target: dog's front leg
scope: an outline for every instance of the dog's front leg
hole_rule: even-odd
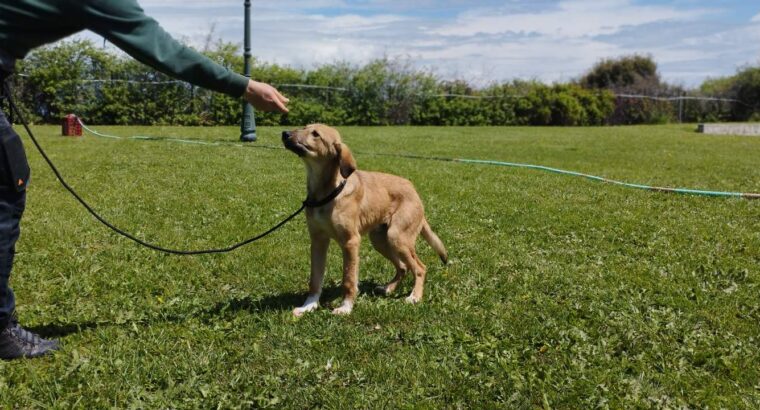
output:
[[[302,316],[304,313],[312,311],[318,308],[325,271],[327,254],[329,245],[329,238],[321,234],[311,233],[311,273],[309,287],[309,294],[303,306],[294,309],[293,314],[298,317]]]
[[[358,291],[358,277],[359,249],[361,241],[361,236],[357,233],[352,235],[343,245],[343,279],[344,299],[340,307],[333,310],[333,314],[350,314],[352,310]]]

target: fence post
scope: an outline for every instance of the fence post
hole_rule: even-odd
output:
[[[250,24],[251,26],[250,16],[251,0],[244,0],[244,75],[250,79],[251,73],[251,35]],[[240,140],[246,142],[252,142],[257,140],[255,121],[255,115],[251,106],[247,101],[243,101],[243,109],[241,127],[241,133]]]

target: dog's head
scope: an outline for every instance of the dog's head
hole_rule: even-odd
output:
[[[337,166],[343,178],[348,178],[356,169],[356,163],[350,150],[342,141],[339,132],[333,128],[322,124],[312,124],[300,129],[282,132],[283,143],[286,148],[298,155],[309,165],[318,167],[323,169],[333,164]]]

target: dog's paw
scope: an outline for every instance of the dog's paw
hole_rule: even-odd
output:
[[[303,305],[303,306],[295,308],[293,311],[293,315],[296,317],[300,317],[304,314],[316,310],[319,306],[319,299],[320,295],[318,293],[316,294],[309,295]]]
[[[416,304],[420,302],[421,300],[421,299],[413,295],[410,295],[404,299],[408,303],[412,304]]]
[[[390,293],[385,285],[379,285],[374,288],[374,292],[376,295],[385,296],[389,296],[391,292]]]
[[[348,315],[352,312],[353,306],[351,303],[346,303],[344,302],[340,307],[336,308],[332,311],[333,314],[338,315]]]
[[[317,309],[319,304],[315,303],[311,303],[313,304],[308,304],[301,307],[298,307],[293,310],[293,315],[296,317],[300,317],[304,315],[306,313],[311,312]]]

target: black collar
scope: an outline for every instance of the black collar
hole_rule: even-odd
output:
[[[332,201],[342,192],[348,180],[344,179],[329,195],[321,200],[311,200],[307,198],[303,203],[304,206],[308,208],[317,208],[325,205]]]

